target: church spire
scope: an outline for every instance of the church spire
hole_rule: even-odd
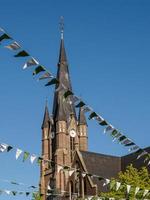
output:
[[[68,121],[68,117],[72,114],[76,117],[75,111],[75,107],[73,103],[69,103],[65,101],[63,95],[65,91],[69,89],[71,92],[72,90],[71,81],[70,79],[68,65],[67,59],[64,42],[64,26],[63,17],[61,17],[60,25],[61,37],[60,47],[59,56],[58,66],[57,77],[58,81],[59,79],[59,83],[56,87],[54,100],[53,115],[56,121]],[[72,102],[72,97],[70,97],[68,98],[69,102]]]
[[[46,102],[44,115],[42,126],[42,130],[44,128],[48,128],[49,126],[49,121],[50,121],[48,108],[47,103],[47,99]]]
[[[61,16],[60,21],[60,25],[61,39],[60,49],[59,58],[59,63],[57,64],[60,64],[68,61],[67,60],[64,44],[64,20],[63,16]]]

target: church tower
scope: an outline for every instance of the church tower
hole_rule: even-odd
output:
[[[41,188],[42,200],[46,200],[47,189],[50,188],[53,194],[55,193],[59,194],[63,197],[69,195],[69,174],[62,170],[62,166],[67,166],[71,167],[73,162],[74,157],[77,150],[87,150],[87,126],[84,114],[80,109],[79,118],[79,123],[77,118],[76,111],[72,95],[68,96],[66,100],[64,97],[64,93],[69,90],[72,91],[72,87],[69,73],[67,57],[65,49],[64,40],[64,35],[63,24],[61,24],[61,37],[59,54],[57,74],[57,80],[60,82],[55,86],[52,116],[50,119],[47,106],[46,105],[44,118],[42,128],[42,155],[44,159],[48,159],[52,160],[51,166],[44,162],[44,167],[41,163]]]

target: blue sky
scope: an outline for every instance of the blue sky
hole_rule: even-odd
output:
[[[58,25],[60,16],[63,15],[65,20],[65,42],[73,88],[75,93],[83,98],[83,100],[106,119],[113,125],[136,142],[139,146],[144,147],[149,146],[150,136],[150,128],[149,124],[150,116],[150,46],[150,2],[147,0],[99,0],[76,1],[70,0],[61,1],[57,0],[47,0],[43,1],[37,0],[1,0],[0,13],[0,26],[7,30],[10,35],[21,44],[23,48],[36,58],[54,74],[56,74],[59,49],[60,39],[59,27]],[[2,47],[7,43],[5,41],[0,47],[0,67],[1,71],[0,86],[1,101],[0,106],[0,141],[4,142],[39,155],[41,151],[41,128],[46,96],[48,99],[50,112],[51,111],[53,99],[53,87],[45,88],[43,83],[39,83],[32,76],[32,69],[26,70],[21,70],[26,59],[16,58],[13,57],[14,53]],[[15,162],[15,152],[12,153],[0,155],[0,189],[15,189],[15,187],[8,184],[4,184],[1,180],[6,179],[31,184],[37,185],[39,178],[39,169],[36,164],[32,165],[28,162],[22,163],[21,159]],[[88,122],[89,131],[89,150],[102,153],[116,155],[123,155],[128,153],[127,149],[120,145],[112,142],[110,137],[103,134],[103,129],[93,121]],[[13,197],[0,195],[0,199],[13,199]],[[26,199],[24,196],[15,197],[16,200]],[[17,190],[24,190],[27,188],[20,188]]]

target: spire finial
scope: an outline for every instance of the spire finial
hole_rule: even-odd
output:
[[[59,22],[61,34],[61,39],[63,39],[64,33],[64,17],[62,15],[60,18],[60,24]]]

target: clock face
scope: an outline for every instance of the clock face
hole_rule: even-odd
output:
[[[76,131],[73,129],[71,129],[70,132],[69,132],[71,137],[75,137],[76,135]]]
[[[54,131],[53,133],[52,131],[50,135],[51,139],[54,139],[55,135]]]

